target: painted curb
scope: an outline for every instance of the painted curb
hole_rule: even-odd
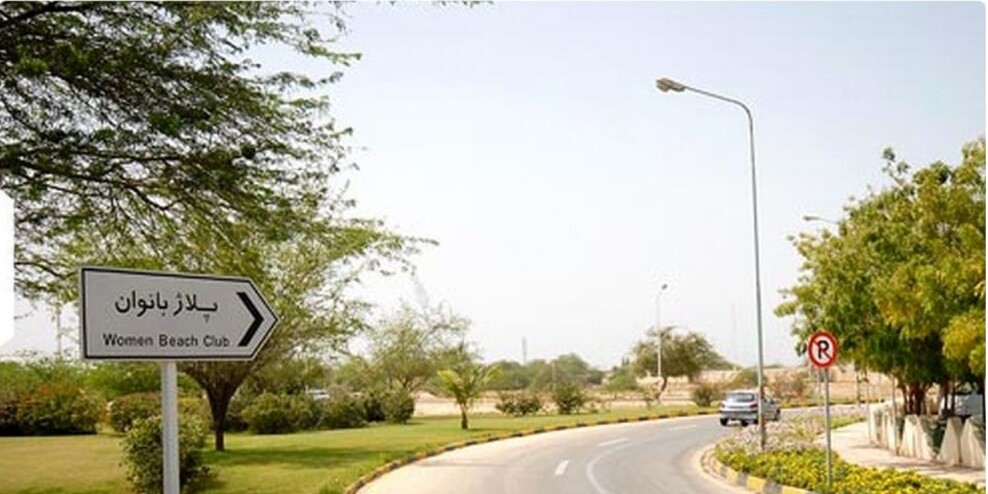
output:
[[[402,466],[453,450],[484,443],[548,432],[592,426],[645,421],[694,416],[717,415],[717,410],[704,410],[695,412],[681,411],[670,413],[643,415],[636,417],[626,417],[588,422],[577,422],[573,424],[561,424],[545,426],[539,428],[519,431],[492,436],[487,436],[449,444],[429,450],[417,452],[385,464],[360,477],[344,490],[344,494],[355,494],[362,488],[374,480]],[[784,490],[776,490],[754,491],[774,494],[816,494],[809,491],[784,486]],[[782,403],[782,407],[795,408],[820,406],[820,403],[805,401]],[[830,404],[853,404],[855,400],[832,400]],[[778,485],[771,483],[774,487]]]
[[[713,454],[714,447],[710,447],[704,453],[701,462],[704,471],[708,474],[719,478],[732,485],[744,488],[751,492],[766,494],[816,494],[816,492],[777,483],[773,481],[750,475],[744,472],[738,472],[719,462]]]
[[[561,424],[545,426],[534,429],[523,430],[491,436],[487,436],[449,444],[429,450],[417,452],[385,464],[362,476],[344,490],[344,494],[355,494],[372,481],[398,468],[439,454],[474,445],[507,439],[528,436],[541,433],[603,425],[656,420],[682,417],[714,415],[718,412],[714,410],[704,410],[695,412],[681,411],[677,412],[617,418],[586,422],[582,421],[571,424]]]

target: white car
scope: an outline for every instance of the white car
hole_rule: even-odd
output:
[[[720,406],[720,425],[725,426],[732,420],[738,421],[742,426],[746,426],[750,423],[757,423],[758,408],[757,404],[758,390],[735,390],[728,393]],[[779,421],[781,414],[781,409],[775,400],[766,396],[763,403],[763,413],[767,420]]]

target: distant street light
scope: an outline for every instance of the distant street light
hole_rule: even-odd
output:
[[[763,404],[765,398],[764,393],[764,375],[762,331],[762,318],[760,276],[760,268],[756,181],[755,152],[753,132],[753,119],[750,109],[743,103],[737,100],[685,85],[667,78],[661,78],[655,81],[657,88],[664,92],[672,91],[677,92],[690,91],[739,106],[744,110],[748,120],[750,158],[751,166],[751,179],[754,243],[755,281],[756,308],[757,318],[758,370],[758,380],[759,396],[757,414],[760,432],[760,446],[764,452],[767,437],[765,427]]]
[[[839,225],[838,221],[833,220],[826,218],[814,215],[805,215],[801,218],[807,222],[815,222],[813,221],[829,223],[835,225]]]

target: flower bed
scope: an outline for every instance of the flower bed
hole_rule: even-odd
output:
[[[984,494],[986,489],[955,481],[930,478],[911,471],[867,468],[846,462],[833,453],[833,485],[828,489],[826,485],[826,450],[813,441],[824,432],[823,417],[819,409],[788,417],[780,422],[766,424],[767,434],[766,453],[759,452],[759,432],[757,427],[746,427],[717,444],[714,453],[718,461],[737,471],[771,480],[777,483],[810,490],[822,494],[896,493],[901,494]],[[830,422],[834,428],[863,420],[864,416],[853,410],[833,410]]]

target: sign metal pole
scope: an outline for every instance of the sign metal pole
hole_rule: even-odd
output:
[[[825,387],[825,405],[824,409],[825,419],[826,441],[826,446],[827,450],[826,455],[827,483],[828,489],[832,486],[832,458],[831,435],[830,406],[830,392],[829,369],[824,369],[823,371]]]
[[[161,371],[162,413],[163,430],[162,434],[163,456],[163,494],[179,494],[179,441],[177,395],[177,366],[174,360],[160,362]]]

